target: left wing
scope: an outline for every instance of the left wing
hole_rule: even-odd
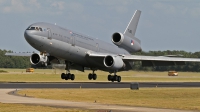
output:
[[[4,55],[9,56],[30,56],[34,53],[7,53]]]
[[[117,55],[121,57],[123,61],[142,61],[142,66],[163,66],[178,65],[184,65],[186,61],[187,62],[200,62],[200,59],[196,58],[185,58],[175,57],[159,56],[150,56],[134,55]],[[109,54],[103,53],[91,52],[86,53],[91,57],[105,57],[109,55],[116,56],[116,54]]]

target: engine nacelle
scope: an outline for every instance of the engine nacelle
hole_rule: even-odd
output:
[[[124,34],[117,32],[113,34],[112,37],[112,42],[119,47],[124,49],[131,53],[141,51],[141,49],[140,40],[136,38],[137,37],[131,38],[129,37],[124,35]]]
[[[118,70],[122,68],[123,66],[124,68],[124,63],[122,59],[123,58],[121,58],[118,56],[111,56],[109,55],[105,57],[104,60],[104,65],[108,68],[115,70]]]
[[[35,53],[31,55],[30,60],[31,64],[42,67],[47,67],[48,63],[48,56],[43,55]]]

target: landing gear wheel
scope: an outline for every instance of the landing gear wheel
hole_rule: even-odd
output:
[[[88,75],[88,79],[91,80],[93,77],[91,73]]]
[[[65,80],[68,80],[68,74],[65,74]]]
[[[114,76],[112,76],[111,79],[112,82],[116,81],[114,80]]]
[[[114,81],[118,81],[118,76],[116,74],[114,77]]]
[[[111,81],[112,80],[112,76],[110,75],[108,75],[108,81]]]
[[[69,73],[67,75],[69,80],[70,78],[71,80],[71,75],[73,75]]]
[[[71,74],[71,80],[74,80],[75,79],[75,75],[73,74]]]
[[[110,81],[115,82],[113,81],[121,82],[121,76],[113,75],[108,75],[108,81]]]
[[[96,80],[97,79],[97,75],[95,74],[92,75],[93,80]]]
[[[65,73],[62,73],[61,75],[61,79],[65,79]]]
[[[118,80],[116,81],[121,82],[121,76],[117,76],[118,78],[117,77]]]

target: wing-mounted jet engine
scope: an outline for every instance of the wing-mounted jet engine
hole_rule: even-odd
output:
[[[47,56],[43,54],[42,55],[37,53],[35,53],[31,55],[30,60],[31,64],[35,65],[39,67],[39,66],[42,67],[47,67],[48,64],[49,66],[49,63],[48,56]]]
[[[113,34],[112,37],[112,42],[119,47],[124,49],[131,53],[141,51],[141,49],[140,40],[135,37],[131,38],[119,32],[117,32]]]
[[[52,64],[52,63],[56,64],[60,64],[60,63],[59,59],[53,56],[48,55],[44,54],[35,53],[30,56],[30,61],[33,66],[42,67],[47,67],[47,66]]]
[[[125,65],[122,59],[123,58],[121,58],[118,56],[113,56],[109,55],[105,57],[104,60],[104,65],[108,68],[109,68],[113,70],[118,70],[124,67]]]

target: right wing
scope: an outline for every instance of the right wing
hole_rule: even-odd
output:
[[[180,58],[179,56],[175,57],[177,56],[150,56],[134,55],[120,55],[105,53],[89,52],[88,53],[86,53],[90,56],[88,57],[99,57],[103,58],[109,55],[114,56],[120,56],[123,61],[130,61],[128,62],[136,61],[140,61],[142,62],[142,66],[163,66],[180,65],[185,65],[185,62],[200,62],[200,59],[196,58]]]

